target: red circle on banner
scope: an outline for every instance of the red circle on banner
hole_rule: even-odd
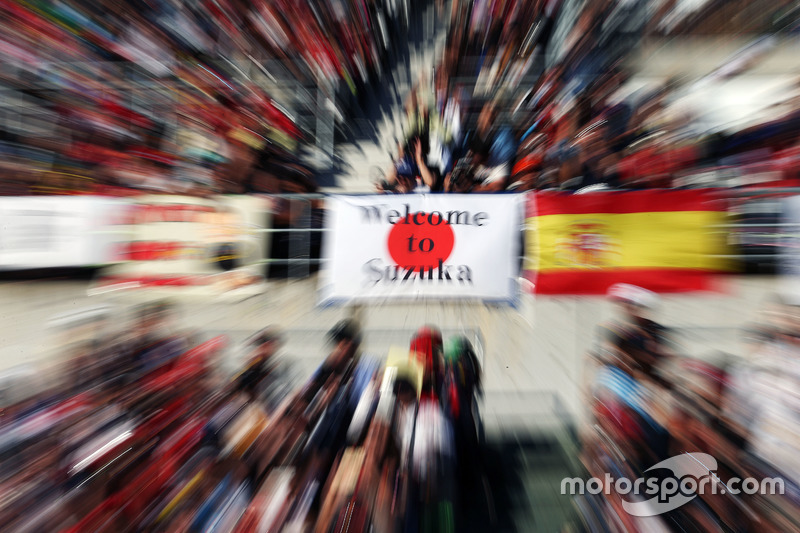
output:
[[[443,264],[452,253],[455,239],[452,227],[439,213],[435,212],[430,213],[418,212],[410,215],[407,224],[405,218],[398,221],[390,230],[387,240],[388,250],[395,264],[401,267],[409,266],[422,267],[426,269],[438,268],[440,260]]]

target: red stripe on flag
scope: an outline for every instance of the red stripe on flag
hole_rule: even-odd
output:
[[[679,190],[675,191],[655,190],[645,191],[605,191],[586,194],[552,193],[537,193],[529,198],[528,209],[528,216],[543,216],[557,214],[587,214],[602,213],[621,214],[645,212],[700,211],[724,211],[725,207],[722,201],[710,191],[698,190]]]
[[[528,272],[525,277],[534,284],[532,291],[537,294],[590,295],[605,294],[611,286],[617,283],[627,283],[639,286],[659,293],[701,291],[723,292],[722,276],[717,272],[689,269],[647,268],[613,269],[598,271],[576,271],[541,273]]]

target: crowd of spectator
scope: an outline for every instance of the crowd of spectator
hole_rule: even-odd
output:
[[[123,192],[129,190],[192,194],[262,192],[310,192],[316,188],[311,170],[299,160],[299,147],[311,137],[281,91],[293,92],[293,86],[326,87],[343,82],[353,91],[363,90],[388,52],[389,41],[380,31],[396,26],[383,19],[396,15],[380,3],[262,0],[247,3],[237,0],[92,2],[69,0],[61,2],[1,2],[0,7],[0,167],[3,195],[48,194],[70,192]]]
[[[71,346],[69,364],[58,373],[59,380],[38,391],[24,390],[19,398],[2,398],[0,425],[0,516],[5,527],[15,531],[216,531],[223,532],[282,531],[306,532],[433,531],[448,533],[466,530],[458,510],[460,493],[474,490],[478,437],[474,405],[481,390],[480,367],[469,343],[458,336],[444,345],[437,329],[420,329],[403,356],[384,361],[360,353],[361,332],[353,321],[342,321],[328,333],[330,354],[306,382],[292,378],[294,373],[279,356],[284,337],[272,327],[256,333],[247,343],[248,356],[242,370],[234,375],[221,371],[218,359],[227,346],[224,337],[202,342],[173,328],[170,306],[158,304],[144,306],[127,334],[113,336],[103,327],[101,335]]]
[[[609,293],[620,305],[620,319],[604,326],[600,344],[590,359],[585,400],[591,416],[583,428],[581,459],[590,476],[606,480],[606,472],[613,477],[598,495],[578,495],[576,501],[587,524],[621,524],[625,531],[794,531],[800,528],[797,499],[799,465],[796,451],[800,432],[798,424],[798,308],[795,301],[783,299],[770,305],[762,323],[748,334],[752,350],[742,358],[707,353],[704,358],[683,357],[675,333],[652,319],[658,297],[639,287],[617,285]],[[691,474],[702,488],[682,489],[689,499],[681,506],[668,505],[673,495],[642,490],[628,492],[616,479],[640,480],[659,488],[671,478],[682,482]],[[651,497],[651,513],[631,512],[637,504],[641,509]],[[679,458],[658,468],[650,468],[672,457]],[[774,488],[769,480],[779,480]]]
[[[631,90],[632,72],[628,57],[647,32],[656,32],[668,11],[645,11],[639,3],[608,1],[583,3],[577,12],[567,11],[568,3],[550,0],[541,2],[454,2],[446,48],[431,80],[423,75],[407,97],[404,135],[386,180],[378,185],[379,190],[399,192],[423,191],[468,192],[556,189],[572,191],[602,188],[666,188],[699,186],[798,185],[796,164],[800,151],[800,103],[795,95],[773,105],[767,121],[731,130],[703,131],[692,112],[677,103],[696,83],[731,79],[758,63],[755,45],[703,80],[671,79],[657,86]]]
[[[0,3],[0,194],[123,193],[133,190],[187,194],[316,191],[314,172],[304,162],[301,147],[320,133],[301,120],[296,101],[285,95],[305,86],[326,92],[340,124],[354,111],[342,104],[341,91],[360,99],[379,83],[394,83],[389,74],[412,20],[424,6],[424,0],[337,1],[219,0],[198,3],[179,0],[106,2],[62,1]],[[668,187],[769,181],[796,180],[797,101],[771,114],[780,118],[732,132],[707,134],[693,127],[693,116],[675,110],[674,99],[688,87],[680,79],[653,90],[630,95],[623,89],[633,75],[626,57],[646,35],[669,35],[701,23],[704,17],[670,2],[651,10],[647,2],[538,0],[454,0],[435,3],[437,16],[450,21],[444,50],[433,75],[424,74],[408,96],[406,128],[382,190],[476,192],[554,188],[577,190],[590,186],[627,187]],[[785,5],[758,3],[754,31],[794,31],[795,17]],[[323,112],[313,92],[303,104],[311,115]]]

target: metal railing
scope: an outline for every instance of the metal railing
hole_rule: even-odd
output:
[[[324,194],[283,194],[269,196],[275,203],[288,203],[288,218],[291,225],[285,228],[279,227],[261,228],[258,232],[272,235],[274,237],[270,241],[273,251],[280,252],[280,245],[276,246],[274,238],[275,234],[287,234],[287,257],[273,257],[271,253],[259,262],[269,265],[287,265],[287,278],[304,278],[310,276],[312,269],[312,265],[319,265],[323,262],[321,257],[312,257],[313,246],[312,235],[320,235],[327,230],[320,223],[320,227],[313,227],[314,202],[325,198]]]

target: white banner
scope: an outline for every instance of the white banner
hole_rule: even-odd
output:
[[[105,223],[110,213],[115,212],[121,204],[122,200],[112,198],[85,196],[54,196],[50,197],[0,197],[0,270],[15,270],[64,267],[77,267],[102,265],[112,261],[112,237],[105,232]]]
[[[263,291],[263,262],[267,238],[260,230],[269,226],[271,220],[269,200],[255,196],[217,196],[209,199],[181,196],[144,196],[131,199],[110,222],[118,238],[117,249],[117,264],[107,269],[91,293],[98,294],[125,289],[156,289],[169,293],[206,295],[234,291],[243,295]]]
[[[416,194],[389,196],[332,196],[327,201],[326,227],[320,288],[322,304],[362,300],[433,298],[513,301],[517,295],[523,195],[432,195]]]

